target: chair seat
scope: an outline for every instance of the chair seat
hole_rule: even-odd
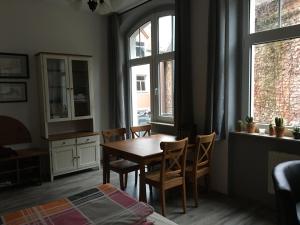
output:
[[[167,173],[166,175],[165,173],[165,189],[168,189],[173,187],[178,186],[178,185],[183,183],[183,177],[178,174],[171,173]],[[147,173],[146,173],[145,177],[146,183],[148,183],[154,186],[159,186],[160,184],[160,171],[152,171]]]
[[[191,161],[187,161],[186,170],[187,177],[191,180],[192,179],[193,181],[193,177],[192,175],[194,171],[193,170],[193,162]],[[196,176],[197,178],[205,175],[209,173],[209,167],[204,165],[201,169],[201,166],[199,169],[199,166],[196,172]]]
[[[133,162],[128,160],[120,159],[119,160],[115,160],[110,162],[110,169],[116,172],[121,173],[126,173],[138,170],[139,168],[139,164]]]

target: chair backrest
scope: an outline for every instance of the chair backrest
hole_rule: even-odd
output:
[[[279,224],[284,225],[299,225],[299,219],[297,216],[297,208],[295,204],[300,202],[300,160],[296,160],[294,161],[290,161],[278,164],[273,170],[272,175],[276,197],[277,206],[278,210],[278,220]],[[300,214],[300,210],[298,213]]]
[[[210,164],[211,153],[212,153],[214,146],[215,136],[215,132],[212,133],[208,135],[197,135],[196,138],[196,145],[194,154],[193,167],[196,171],[200,169],[202,169],[206,167],[208,168]]]
[[[124,140],[127,138],[125,138],[126,134],[126,129],[124,128],[115,128],[117,129],[113,129],[102,131],[102,135],[104,143],[108,143],[108,142]]]
[[[180,177],[186,178],[185,177],[186,159],[186,155],[188,142],[188,138],[186,138],[181,140],[172,142],[161,142],[159,147],[163,150],[160,175],[161,183],[163,183],[165,179],[165,177],[169,174],[177,175]]]
[[[131,134],[132,138],[137,138],[141,137],[150,136],[151,134],[151,125],[149,124],[150,125],[134,126],[130,127]]]

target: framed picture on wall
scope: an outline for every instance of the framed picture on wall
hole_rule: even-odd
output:
[[[29,78],[28,55],[24,54],[1,53],[0,53],[0,78]]]
[[[27,100],[27,89],[26,82],[0,82],[0,103],[17,102],[26,102]]]

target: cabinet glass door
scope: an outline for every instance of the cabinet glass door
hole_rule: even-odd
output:
[[[89,74],[89,62],[88,60],[80,59],[71,59],[71,69],[73,96],[72,95],[73,105],[73,117],[87,117],[91,116],[90,103],[90,95]]]
[[[69,87],[67,73],[68,75],[67,66],[67,59],[50,58],[46,58],[47,70],[46,72],[48,77],[47,81],[48,83],[48,90],[49,112],[50,120],[56,121],[63,120],[70,118],[69,107],[69,95],[68,91]]]

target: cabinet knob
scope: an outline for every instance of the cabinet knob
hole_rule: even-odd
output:
[[[67,143],[63,142],[62,142],[63,145]]]
[[[91,139],[86,139],[86,141],[89,141]]]

